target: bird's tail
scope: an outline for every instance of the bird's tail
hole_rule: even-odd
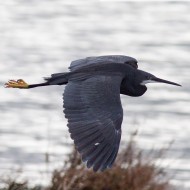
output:
[[[50,85],[63,85],[68,83],[68,72],[63,72],[65,73],[56,73],[51,75],[51,77],[44,77],[44,80]]]

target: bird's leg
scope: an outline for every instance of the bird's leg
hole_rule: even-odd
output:
[[[16,88],[25,89],[29,88],[29,86],[24,80],[20,79],[16,80],[9,80],[6,84],[5,82],[5,87],[8,88]]]
[[[5,87],[8,88],[15,88],[26,89],[39,87],[43,86],[47,86],[52,85],[47,82],[40,83],[36,84],[27,84],[24,80],[20,79],[17,80],[9,80],[6,84],[5,82]]]

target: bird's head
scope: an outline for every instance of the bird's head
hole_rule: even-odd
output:
[[[159,78],[147,72],[140,70],[139,71],[137,76],[138,84],[139,84],[144,86],[145,84],[150,83],[158,83],[156,82],[160,83],[164,83],[178,86],[182,86],[181,85],[170,81]]]

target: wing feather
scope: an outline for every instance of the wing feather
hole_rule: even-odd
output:
[[[108,55],[104,56],[99,56],[89,57],[82,59],[76,60],[71,62],[71,64],[69,68],[71,71],[75,71],[80,68],[86,66],[91,66],[89,65],[100,63],[98,64],[113,63],[119,63],[128,64],[132,66],[132,67],[136,69],[138,68],[137,61],[135,58],[123,55]]]
[[[65,115],[68,120],[68,125],[69,131],[78,151],[81,153],[83,161],[87,161],[87,167],[93,167],[94,171],[103,170],[111,166],[115,159],[118,151],[121,135],[121,127],[123,116],[123,112],[120,99],[120,85],[123,77],[117,75],[113,76],[105,76],[99,75],[95,76],[87,77],[84,81],[84,76],[82,81],[77,78],[77,80],[70,80],[67,85],[63,96],[64,102],[64,111]]]

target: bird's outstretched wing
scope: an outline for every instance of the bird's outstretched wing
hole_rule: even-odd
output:
[[[137,61],[137,60],[131,57],[122,55],[108,55],[106,56],[89,57],[82,59],[76,60],[71,62],[71,64],[69,68],[72,71],[74,71],[82,67],[87,66],[92,64],[96,64],[115,63],[120,63],[127,64],[131,66],[136,69],[138,68]]]
[[[119,147],[121,135],[121,127],[123,116],[123,112],[120,99],[120,91],[121,77],[117,76],[91,76],[91,77],[81,81],[76,79],[77,80],[70,80],[67,85],[65,89],[63,97],[64,101],[64,110],[65,116],[68,120],[68,126],[71,137],[73,139],[77,149],[82,156],[82,160],[87,163],[87,168],[93,167],[94,171],[100,170],[102,171],[109,167],[111,167],[117,155]]]

